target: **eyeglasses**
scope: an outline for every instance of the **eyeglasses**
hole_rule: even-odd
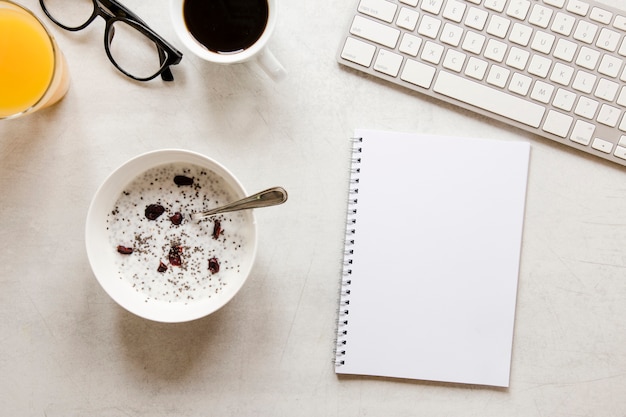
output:
[[[71,31],[78,31],[85,28],[99,16],[105,19],[104,46],[109,59],[117,69],[130,78],[140,81],[148,81],[160,75],[164,81],[173,81],[173,76],[169,66],[178,64],[182,58],[182,54],[150,28],[136,15],[116,0],[75,0],[71,2],[64,0],[39,0],[41,6],[46,15],[56,24],[62,28]]]

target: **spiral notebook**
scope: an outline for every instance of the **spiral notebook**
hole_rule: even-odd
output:
[[[509,383],[517,288],[530,149],[529,143],[467,138],[444,137],[357,129],[353,145],[346,238],[335,365],[336,373],[390,377],[507,387]]]

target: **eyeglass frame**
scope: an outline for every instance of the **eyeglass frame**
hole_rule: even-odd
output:
[[[148,81],[153,79],[160,75],[163,81],[173,81],[174,79],[170,66],[178,64],[182,59],[183,54],[155,32],[141,19],[135,14],[122,4],[115,0],[92,0],[94,6],[94,10],[91,16],[81,25],[77,27],[68,27],[57,21],[45,6],[45,0],[39,0],[40,5],[47,17],[58,26],[66,30],[74,32],[82,30],[88,26],[99,16],[105,20],[104,43],[105,51],[112,64],[121,72],[128,77],[138,81]],[[161,65],[160,69],[150,77],[137,77],[129,73],[119,66],[113,57],[110,51],[110,44],[113,36],[112,25],[117,21],[122,21],[140,32],[156,44]]]

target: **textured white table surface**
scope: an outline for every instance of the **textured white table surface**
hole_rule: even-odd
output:
[[[188,53],[174,70],[175,82],[134,83],[117,73],[104,54],[102,19],[80,33],[69,33],[49,24],[67,57],[72,75],[71,90],[57,106],[25,118],[0,123],[0,408],[4,416],[74,417],[197,416],[552,416],[626,416],[626,171],[483,118],[339,67],[334,58],[354,0],[283,1],[271,48],[290,73],[282,83],[273,83],[253,64],[225,67],[206,64]],[[355,127],[528,141],[532,146],[510,388],[502,389],[401,380],[335,376],[332,362],[349,159],[349,139]],[[281,207],[257,211],[261,243],[256,266],[245,287],[231,303],[206,319],[170,326],[143,320],[118,307],[101,289],[88,266],[84,242],[85,213],[96,188],[115,167],[141,153],[162,148],[182,148],[204,153],[229,167],[250,191],[281,184],[290,192],[290,201]],[[185,53],[170,24],[167,1],[125,0],[125,4]],[[389,227],[402,227],[402,202],[410,193],[389,204]],[[37,0],[21,1],[43,18]],[[394,336],[389,334],[389,355],[394,355]]]

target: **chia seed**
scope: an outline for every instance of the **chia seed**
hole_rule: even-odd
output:
[[[240,273],[238,265],[246,258],[243,249],[250,243],[251,226],[246,222],[245,212],[231,212],[198,221],[181,221],[190,218],[190,213],[233,202],[237,197],[221,177],[196,165],[173,163],[152,168],[135,178],[120,194],[114,206],[107,215],[107,227],[112,247],[132,248],[132,254],[117,253],[118,278],[128,282],[130,287],[143,294],[146,302],[159,301],[188,303],[197,300],[212,297],[228,285],[229,278]],[[155,219],[148,219],[145,212],[147,205],[161,206],[164,210]],[[183,177],[192,180],[191,184],[180,184]]]

